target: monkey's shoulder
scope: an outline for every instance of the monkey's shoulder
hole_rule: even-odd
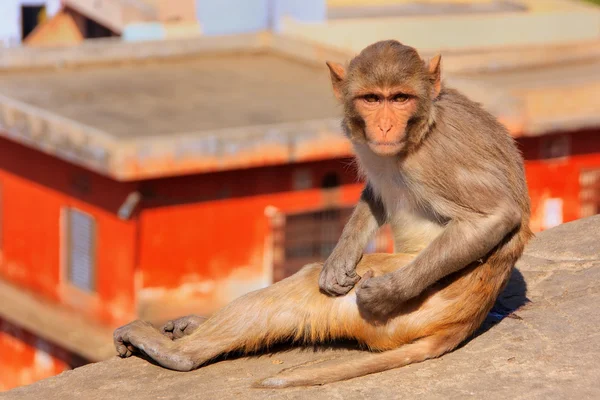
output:
[[[488,143],[492,144],[496,142],[504,143],[511,136],[505,126],[501,124],[497,118],[487,110],[486,110],[482,104],[471,99],[456,89],[448,88],[444,88],[435,104],[436,123],[438,132],[450,132],[455,135],[442,135],[448,139],[452,139],[460,141],[468,138],[473,139],[485,139]],[[471,144],[476,144],[481,141],[477,140]]]

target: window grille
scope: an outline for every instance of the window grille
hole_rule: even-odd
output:
[[[285,215],[284,223],[277,227],[274,235],[275,239],[275,252],[283,255],[274,265],[273,278],[275,282],[293,274],[307,264],[326,260],[335,247],[345,225],[352,213],[353,208],[333,208],[303,213]],[[375,239],[366,247],[365,252],[387,252],[390,244],[389,231],[385,230],[380,230]]]
[[[581,206],[580,213],[581,218],[595,215],[600,213],[600,168],[596,169],[592,169],[582,170],[580,173],[580,202]]]
[[[69,282],[78,288],[87,292],[91,292],[95,291],[96,280],[95,278],[96,256],[96,223],[93,217],[74,208],[67,209],[67,233],[66,237],[67,243],[67,278]]]

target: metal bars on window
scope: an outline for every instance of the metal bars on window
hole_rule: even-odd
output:
[[[275,228],[274,237],[275,253],[283,256],[274,261],[273,281],[278,281],[293,274],[307,264],[326,260],[333,250],[353,210],[350,206],[342,208],[331,208],[315,211],[284,215],[283,223]],[[389,230],[385,229],[380,231],[364,252],[388,252],[390,240]]]
[[[580,172],[580,218],[591,216],[600,213],[600,168],[596,169],[585,169]]]
[[[71,284],[80,289],[87,292],[94,292],[96,288],[96,223],[93,217],[74,208],[68,208],[66,214],[66,221],[67,265],[66,271],[68,280]]]

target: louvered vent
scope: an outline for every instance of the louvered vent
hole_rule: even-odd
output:
[[[71,208],[68,212],[68,238],[69,242],[68,255],[68,280],[75,286],[85,291],[92,292],[95,290],[95,255],[96,227],[94,219],[89,215]]]

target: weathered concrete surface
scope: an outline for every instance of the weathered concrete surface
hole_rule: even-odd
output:
[[[600,313],[598,309],[600,302],[600,216],[563,225],[539,235],[529,247],[497,309],[513,308],[526,302],[515,314],[516,318],[505,318],[454,352],[437,359],[399,369],[320,387],[273,390],[251,389],[250,384],[282,369],[311,360],[345,354],[356,350],[338,349],[315,352],[311,350],[295,350],[256,357],[222,361],[191,373],[180,373],[166,370],[136,357],[124,360],[117,358],[83,367],[0,395],[1,399],[186,399],[190,398],[215,399],[273,398],[294,399],[385,399],[408,398],[431,399],[600,399]],[[529,302],[524,301],[525,288]]]

